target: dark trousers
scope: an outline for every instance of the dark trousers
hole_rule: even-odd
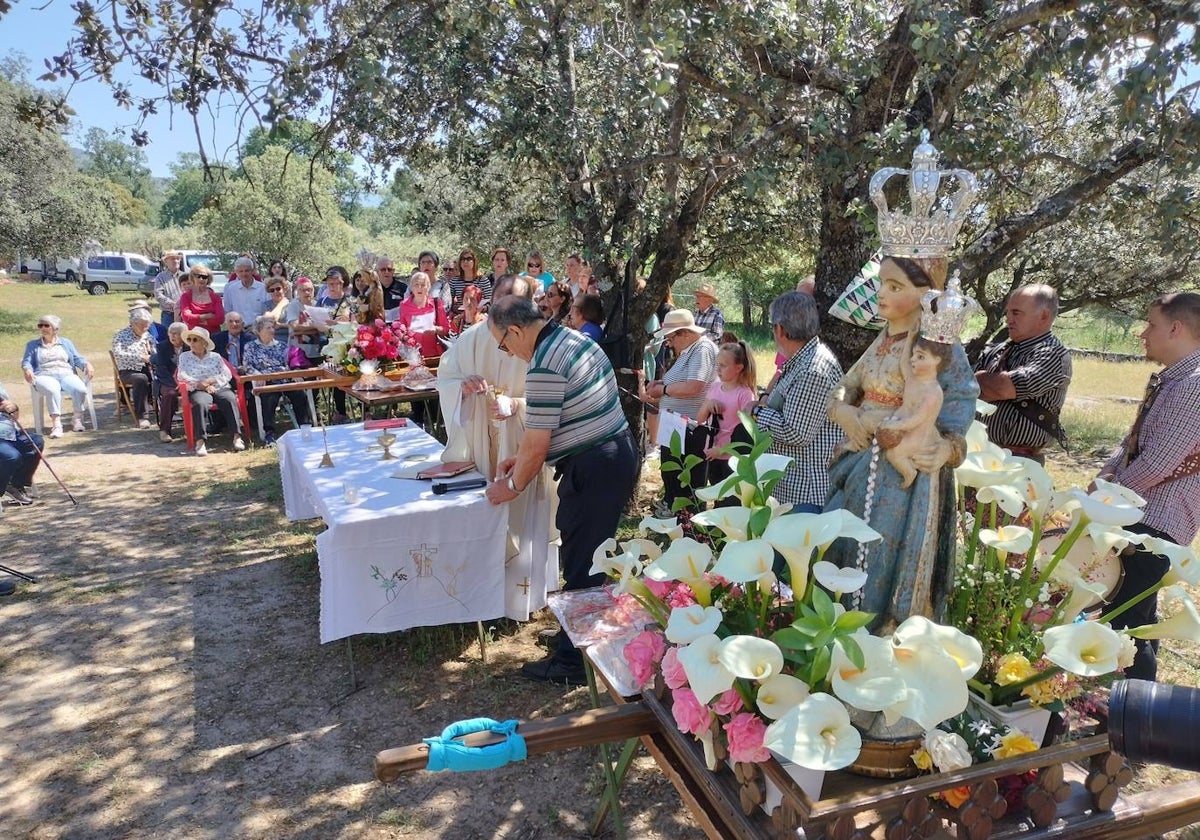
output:
[[[555,520],[561,536],[560,557],[566,592],[600,585],[606,580],[603,574],[589,575],[594,551],[606,540],[614,536],[621,516],[634,492],[639,464],[639,454],[631,433],[627,428],[614,438],[557,464],[559,506]],[[570,666],[582,666],[582,657],[565,632],[559,631],[556,657]]]
[[[33,476],[39,461],[38,451],[45,445],[40,435],[30,433],[28,437],[23,432],[18,432],[15,440],[0,440],[0,495],[7,491],[10,485],[23,488],[31,485]]]
[[[660,447],[660,470],[663,482],[665,504],[672,508],[677,498],[685,498],[689,500],[688,508],[695,509],[697,504],[693,490],[706,486],[710,482],[707,477],[710,463],[705,460],[704,449],[708,440],[706,427],[693,427],[685,436],[681,459],[686,460],[688,455],[695,455],[702,462],[693,468],[688,477],[688,488],[683,487],[683,470],[663,469],[670,464],[677,464],[682,467],[682,462],[674,458],[669,447]]]
[[[1134,551],[1121,557],[1125,575],[1110,604],[1103,609],[1101,617],[1134,598],[1160,581],[1170,567],[1169,558],[1146,551],[1137,546],[1130,546]],[[1137,651],[1133,665],[1124,671],[1126,678],[1152,681],[1156,680],[1158,640],[1135,639]],[[1148,597],[1114,619],[1111,626],[1117,630],[1151,624],[1157,621],[1157,594]],[[1129,531],[1171,540],[1169,535],[1140,523],[1126,527]]]
[[[170,385],[161,384],[159,388],[158,402],[159,406],[159,427],[161,431],[170,434],[172,427],[173,417],[179,405],[179,393],[177,388]]]
[[[236,395],[230,388],[222,388],[211,394],[203,390],[189,391],[193,421],[197,441],[208,438],[209,409],[215,402],[231,434],[241,434]]]
[[[175,320],[174,313],[164,310],[161,313],[160,322],[165,331]]]
[[[120,370],[120,380],[131,387],[135,419],[139,421],[147,417],[147,402],[150,389],[150,378],[145,371],[138,371]]]
[[[260,395],[263,415],[262,419],[264,431],[273,433],[275,429],[274,421],[281,396],[287,396],[292,406],[298,424],[309,423],[307,402],[302,392],[277,392]]]

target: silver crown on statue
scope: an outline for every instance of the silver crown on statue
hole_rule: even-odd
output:
[[[921,303],[923,311],[920,323],[920,336],[940,344],[952,344],[959,341],[962,332],[971,316],[981,308],[974,299],[962,293],[960,279],[956,272],[950,279],[944,292],[932,288],[922,296]]]
[[[971,206],[971,199],[979,191],[975,175],[964,169],[938,170],[939,151],[929,142],[929,132],[923,129],[920,143],[914,151],[911,170],[886,166],[874,174],[869,185],[870,198],[878,209],[878,222],[884,255],[904,257],[945,257],[954,246],[958,232]],[[884,191],[885,184],[895,175],[909,175],[911,214],[889,209]],[[943,177],[955,177],[960,185],[954,193],[939,200],[938,191]]]

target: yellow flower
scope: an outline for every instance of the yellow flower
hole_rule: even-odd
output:
[[[994,759],[1003,759],[1035,751],[1039,748],[1029,736],[1019,730],[1015,730],[1001,737],[1000,744],[992,753]]]
[[[1035,675],[1037,671],[1025,656],[1019,653],[1011,653],[1002,656],[997,665],[996,684],[1002,686],[1017,683]]]
[[[917,768],[922,771],[930,771],[933,766],[932,758],[929,752],[922,746],[911,755],[911,759]]]
[[[1035,706],[1041,707],[1049,704],[1058,699],[1056,688],[1052,680],[1046,680],[1029,685],[1022,690],[1022,694],[1030,699]]]

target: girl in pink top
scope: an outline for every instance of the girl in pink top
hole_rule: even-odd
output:
[[[708,481],[713,484],[728,477],[731,473],[727,463],[729,455],[717,451],[731,442],[732,435],[739,422],[738,414],[757,399],[756,389],[757,383],[754,358],[744,341],[723,344],[718,353],[716,363],[718,380],[710,386],[696,420],[703,423],[713,416],[719,417],[718,432],[710,447],[705,450],[709,468]]]

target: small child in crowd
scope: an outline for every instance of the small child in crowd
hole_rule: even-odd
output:
[[[746,343],[739,341],[722,344],[717,355],[716,364],[718,379],[710,385],[697,419],[701,424],[713,417],[719,418],[717,435],[705,452],[708,463],[708,481],[710,485],[722,481],[732,473],[728,463],[729,454],[718,451],[731,442],[733,434],[740,421],[737,414],[757,399],[756,389],[757,382],[754,358]]]

